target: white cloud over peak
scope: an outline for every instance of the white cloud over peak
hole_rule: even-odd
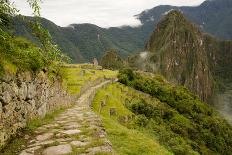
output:
[[[190,0],[192,1],[186,0],[43,0],[41,7],[42,16],[48,19],[61,26],[66,26],[73,23],[90,23],[95,24],[102,27],[109,27],[127,25],[135,26],[141,23],[133,16],[147,9],[152,8],[159,5],[164,5],[187,6],[193,6],[201,4],[205,0]],[[11,0],[14,1],[17,8],[20,9],[20,13],[24,15],[32,15],[32,12],[25,0]]]

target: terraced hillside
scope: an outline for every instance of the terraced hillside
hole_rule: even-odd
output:
[[[39,155],[64,154],[75,155],[79,154],[96,155],[102,154],[131,155],[151,155],[188,154],[192,155],[205,154],[218,154],[228,155],[231,153],[232,143],[230,137],[232,133],[232,127],[214,109],[203,103],[195,96],[185,88],[171,84],[160,75],[155,75],[150,73],[136,72],[127,69],[119,71],[102,70],[100,66],[94,66],[90,64],[82,65],[64,65],[60,71],[63,75],[63,89],[67,89],[68,93],[72,94],[73,98],[73,102],[69,107],[58,109],[53,112],[49,113],[43,118],[36,118],[27,123],[27,127],[22,130],[0,153],[2,155],[14,154],[25,155]],[[118,76],[119,82],[114,81]]]
[[[99,66],[95,66],[91,64],[84,64],[80,65],[76,64],[71,64],[64,66],[61,70],[61,74],[63,75],[64,79],[64,87],[67,87],[69,93],[72,94],[78,94],[85,91],[92,85],[97,84],[101,82],[105,79],[116,78],[117,76],[117,71],[106,70]]]
[[[129,87],[147,94],[142,95],[142,97],[136,97],[135,93],[127,93],[127,99],[122,105],[135,114],[132,124],[132,128],[136,128],[142,131],[148,132],[154,140],[158,139],[159,143],[163,145],[175,154],[209,154],[213,155],[220,154],[227,155],[231,154],[232,142],[229,135],[232,135],[232,127],[217,111],[208,105],[200,101],[200,100],[197,96],[192,94],[188,89],[182,86],[175,85],[165,80],[162,76],[149,73],[139,72],[134,72],[130,69],[126,69],[119,72],[119,81]],[[128,122],[128,116],[125,120]]]
[[[125,106],[126,103],[131,100],[135,100],[141,98],[152,99],[147,95],[142,93],[134,90],[119,83],[114,84],[109,86],[105,88],[98,91],[93,102],[93,108],[96,113],[102,117],[103,121],[108,137],[112,144],[113,148],[118,155],[126,155],[124,154],[133,155],[137,155],[141,154],[146,155],[169,155],[174,154],[165,147],[160,144],[156,138],[150,135],[144,129],[135,128],[139,122],[134,121],[135,118],[138,119],[136,115]]]

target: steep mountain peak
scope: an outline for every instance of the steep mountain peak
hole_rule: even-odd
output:
[[[163,18],[158,24],[157,26],[159,29],[164,27],[165,29],[167,26],[171,27],[169,26],[174,26],[176,28],[180,27],[184,27],[188,26],[188,28],[192,26],[192,25],[179,10],[172,10],[174,9],[170,10],[164,13],[165,16]]]
[[[196,26],[192,24],[185,18],[183,14],[179,11],[174,10],[170,12],[158,23],[157,27],[151,36],[147,44],[146,50],[151,52],[150,60],[153,66],[153,71],[160,73],[166,77],[167,79],[176,83],[181,84],[186,86],[192,90],[202,98],[202,100],[206,101],[208,97],[212,95],[213,79],[209,67],[208,62],[207,53],[204,47],[203,35]]]
[[[167,14],[166,18],[173,19],[175,20],[177,18],[183,19],[184,17],[184,15],[178,10],[170,10]]]
[[[147,49],[151,51],[155,51],[154,47],[155,48],[161,48],[159,47],[164,45],[162,44],[158,44],[154,45],[156,39],[160,41],[159,42],[175,44],[179,42],[184,43],[179,45],[188,45],[185,43],[190,43],[194,47],[198,46],[202,46],[202,35],[197,27],[188,21],[185,17],[181,12],[176,10],[173,10],[168,13],[164,17],[157,25],[157,26],[150,39],[147,45]]]

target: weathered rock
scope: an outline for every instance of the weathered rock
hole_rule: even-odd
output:
[[[21,86],[19,87],[18,96],[21,100],[25,100],[27,96],[27,86],[25,82],[22,82]]]
[[[117,114],[117,112],[115,108],[110,108],[110,116],[116,116]]]
[[[81,147],[85,146],[89,144],[89,142],[85,142],[77,141],[73,141],[69,144],[71,144],[77,147]]]
[[[2,96],[0,96],[0,101],[4,104],[2,105],[6,105],[9,104],[12,98],[11,94],[7,91],[3,92]]]
[[[18,155],[35,155],[31,153],[29,153],[25,152],[27,151],[23,151]]]
[[[41,118],[45,117],[47,111],[47,107],[45,102],[41,107],[39,107],[38,111],[37,109],[38,116],[43,117]]]
[[[61,85],[58,80],[52,83],[48,78],[47,75],[41,72],[37,75],[32,75],[28,72],[16,76],[12,76],[10,81],[4,81],[4,78],[1,78],[0,83],[0,146],[1,148],[12,135],[16,134],[17,130],[26,126],[26,122],[36,117],[45,117],[46,113],[52,111],[57,108],[66,106],[71,105],[72,99],[66,92],[62,90]],[[53,94],[49,93],[51,91],[55,92]]]
[[[78,129],[76,128],[81,127],[77,124],[70,124],[72,125],[68,125],[64,127],[65,130],[74,129]]]
[[[36,142],[33,144],[29,145],[29,147],[33,147],[46,145],[51,144],[55,142],[54,140],[48,140],[46,141]]]
[[[170,11],[161,22],[157,25],[156,29],[151,36],[146,46],[146,50],[149,51],[147,56],[142,63],[138,63],[139,67],[146,68],[146,71],[149,71],[161,74],[169,81],[185,86],[197,95],[204,101],[206,101],[212,96],[213,92],[214,83],[212,71],[210,69],[209,60],[207,55],[208,53],[205,48],[204,43],[204,36],[201,32],[196,26],[192,24],[183,16],[181,12],[177,11]]]
[[[35,152],[36,151],[42,147],[40,146],[36,146],[31,148],[30,148],[24,151],[28,152],[26,153],[30,153],[34,154]]]
[[[17,84],[13,82],[11,86],[11,89],[14,94],[17,95],[19,90],[18,86],[16,85]]]
[[[81,133],[81,131],[79,130],[68,130],[60,132],[68,135],[72,135]]]
[[[112,152],[112,148],[109,146],[100,146],[96,147],[90,148],[86,151],[90,153],[87,154],[91,155],[95,155],[96,153],[100,153],[105,152],[103,153],[109,152],[107,153]]]
[[[54,146],[48,148],[43,151],[43,155],[62,155],[67,154],[72,152],[72,149],[71,145],[67,144],[66,145],[62,145]]]
[[[36,138],[38,141],[42,141],[50,139],[53,135],[53,133],[46,133],[42,135],[38,135]]]
[[[28,84],[27,88],[28,92],[27,90],[27,96],[26,97],[27,99],[31,99],[35,97],[36,93],[36,88],[34,84]]]
[[[3,107],[1,101],[0,102],[0,121],[2,119]],[[1,126],[0,128],[1,130]]]

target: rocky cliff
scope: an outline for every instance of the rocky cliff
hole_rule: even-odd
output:
[[[232,41],[225,41],[213,38],[212,36],[208,35],[204,35],[204,42],[205,48],[207,52],[208,58],[210,63],[210,67],[214,76],[224,83],[231,82],[232,80],[232,57]]]
[[[169,80],[179,84],[184,85],[190,89],[198,95],[203,101],[207,101],[208,98],[212,95],[213,91],[213,81],[212,74],[210,70],[207,54],[204,45],[204,37],[197,27],[189,22],[180,12],[176,11],[170,11],[165,18],[158,24],[156,29],[151,36],[146,46],[146,50],[149,51],[149,59],[146,59],[147,63],[151,63],[150,67],[153,72],[159,73],[165,76]]]
[[[51,112],[56,109],[62,107],[66,107],[72,104],[72,99],[62,88],[62,81],[58,79],[54,80],[49,80],[48,75],[42,71],[35,75],[28,72],[23,73],[16,76],[8,76],[6,75],[0,79],[0,149],[11,137],[11,136],[15,135],[19,129],[25,128],[27,122],[32,119],[38,117],[44,117],[47,112]]]

